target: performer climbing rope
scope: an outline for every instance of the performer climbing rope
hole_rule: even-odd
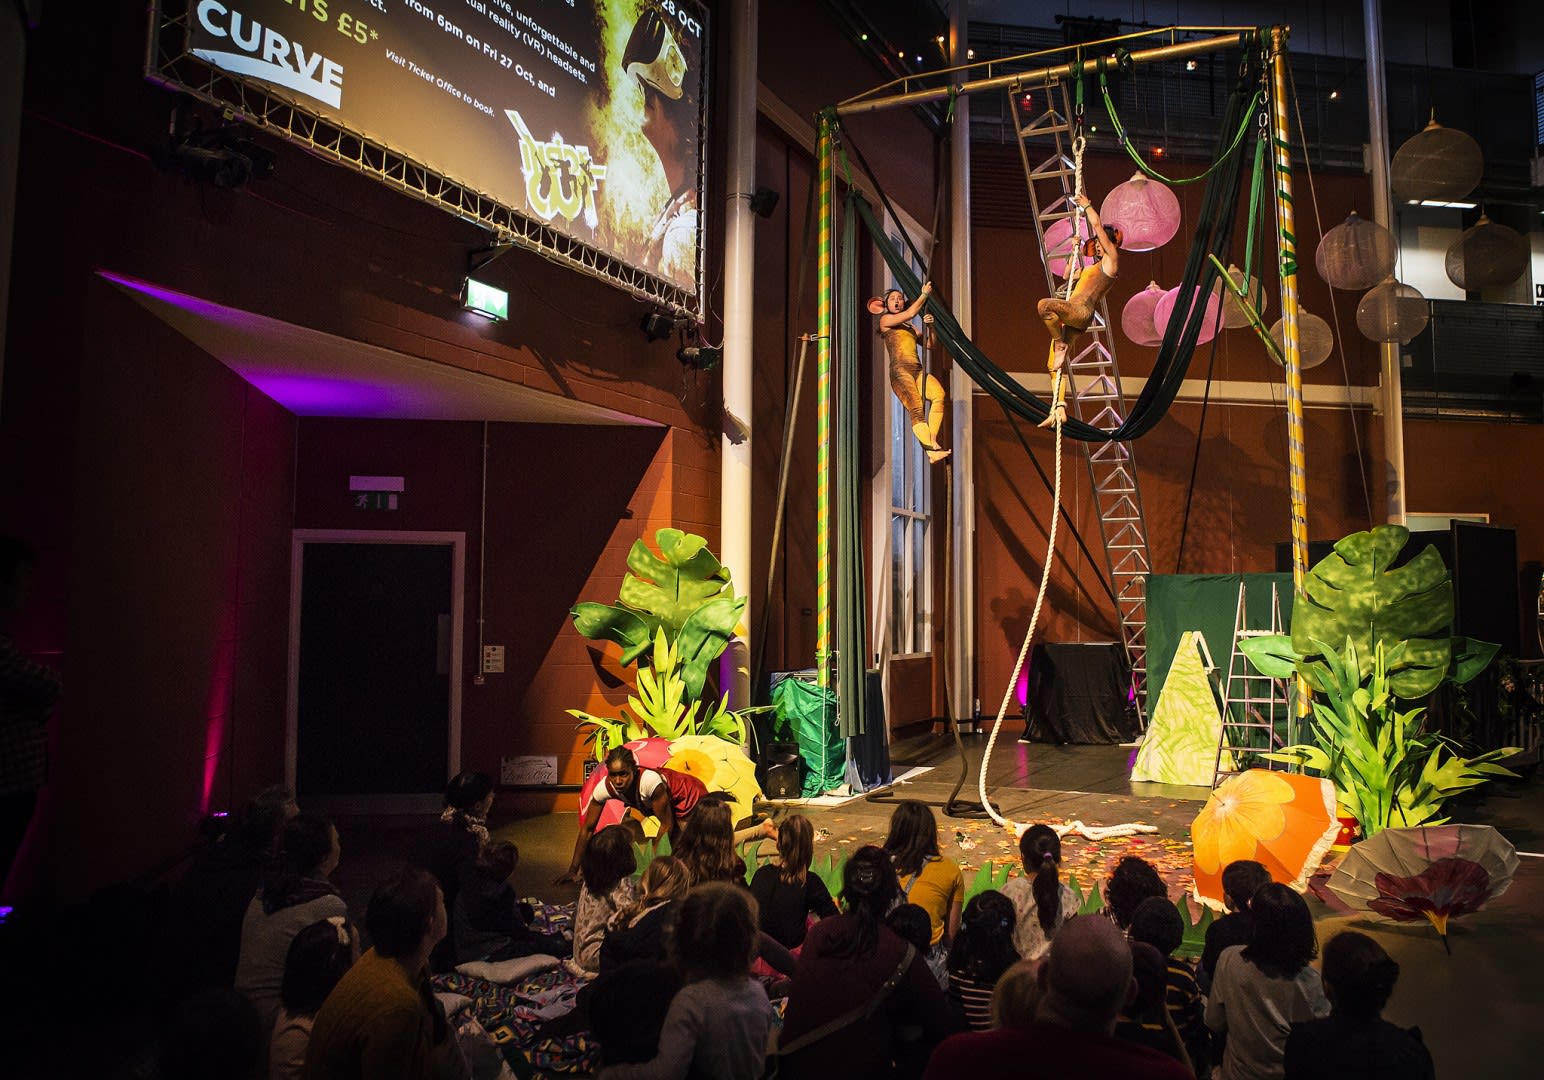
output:
[[[931,281],[924,283],[916,300],[908,305],[901,289],[890,289],[881,297],[871,297],[866,305],[869,313],[880,317],[879,330],[888,354],[890,383],[893,392],[911,417],[913,434],[927,451],[928,461],[936,463],[948,457],[952,451],[941,448],[937,439],[944,413],[945,391],[940,381],[930,373],[925,372],[919,359],[919,337],[912,322],[922,310],[932,289]],[[932,346],[932,314],[923,314],[927,346]]]

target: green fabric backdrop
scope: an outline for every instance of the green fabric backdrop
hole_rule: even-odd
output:
[[[1291,573],[1254,573],[1246,574],[1150,575],[1147,582],[1148,708],[1155,706],[1183,632],[1200,629],[1225,685],[1232,646],[1239,582],[1246,584],[1246,627],[1253,629],[1270,628],[1271,584],[1277,584],[1284,633],[1290,626],[1293,595]]]

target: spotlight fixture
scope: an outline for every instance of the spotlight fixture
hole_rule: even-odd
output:
[[[1185,69],[1188,72],[1193,72],[1197,70],[1197,62],[1194,58],[1186,60]]]
[[[685,366],[701,372],[710,371],[718,367],[722,360],[723,348],[703,345],[693,345],[677,349],[677,358]]]
[[[1328,99],[1332,101],[1337,101],[1340,97],[1340,91],[1336,89],[1329,92]]]
[[[772,215],[781,195],[776,190],[759,185],[748,198],[750,211],[757,217],[764,219],[768,218]]]
[[[674,332],[678,324],[676,318],[666,313],[654,312],[644,316],[641,322],[641,327],[648,342],[653,342],[666,339]]]

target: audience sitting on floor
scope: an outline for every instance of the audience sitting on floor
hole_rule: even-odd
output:
[[[1170,1057],[1113,1036],[1116,1018],[1133,987],[1131,949],[1111,920],[1097,917],[1079,917],[1068,920],[1055,936],[1041,972],[1042,992],[1034,1023],[957,1035],[943,1042],[931,1056],[924,1076],[930,1080],[954,1080],[961,1077],[1011,1076],[1025,1080],[1061,1080],[1071,1076],[1114,1077],[1124,1080],[1192,1080],[1191,1071]]]
[[[1259,889],[1248,903],[1254,925],[1251,944],[1226,948],[1219,959],[1204,1015],[1209,1028],[1227,1035],[1218,1073],[1220,1080],[1278,1080],[1284,1074],[1284,1047],[1291,1025],[1326,1016],[1330,1012],[1319,972],[1309,965],[1318,950],[1312,919],[1304,899],[1286,885],[1270,882]]]
[[[915,1070],[938,1041],[956,1029],[943,993],[921,954],[884,925],[884,916],[897,900],[899,889],[891,858],[879,847],[865,846],[852,853],[843,868],[842,913],[811,926],[802,949],[788,998],[779,1045],[779,1075],[787,1080],[849,1076],[873,1080],[897,1075],[897,1056],[905,1057],[901,1064]],[[917,1037],[897,1051],[897,1034],[902,1031]]]
[[[439,823],[420,840],[415,857],[415,864],[428,870],[439,884],[453,927],[458,891],[465,871],[488,843],[487,817],[494,803],[494,785],[491,777],[476,771],[464,771],[452,778],[445,791]],[[457,960],[454,937],[448,934],[431,959],[435,971],[449,970]]]
[[[175,1006],[162,1029],[158,1060],[158,1080],[259,1080],[262,1074],[264,1035],[256,1009],[245,996],[230,987],[200,990]],[[73,1075],[62,1068],[56,1075]]]
[[[611,920],[620,911],[631,906],[635,899],[635,883],[631,877],[638,866],[630,832],[619,826],[610,826],[598,831],[584,849],[580,868],[582,883],[573,924],[573,948],[569,968],[576,974],[591,976],[599,970],[601,948]]]
[[[925,956],[931,946],[931,920],[927,912],[916,903],[902,902],[895,905],[884,917],[884,923],[889,929],[915,948],[921,954]]]
[[[1204,1020],[1204,1000],[1196,982],[1192,965],[1174,955],[1184,941],[1184,921],[1177,906],[1166,898],[1150,897],[1138,905],[1127,936],[1134,944],[1140,942],[1153,946],[1166,959],[1165,1004],[1170,1018],[1184,1044],[1186,1053],[1198,1077],[1209,1078],[1211,1070],[1211,1036]]]
[[[691,886],[690,876],[683,861],[673,856],[658,856],[652,860],[643,872],[635,899],[613,915],[602,943],[599,958],[599,970],[603,974],[613,967],[640,960],[662,962],[666,959],[679,905]]]
[[[303,1071],[304,1080],[349,1080],[380,1077],[432,1080],[443,1075],[447,1060],[460,1060],[460,1052],[443,1013],[431,992],[428,963],[433,948],[446,935],[447,921],[442,895],[432,873],[409,867],[377,887],[368,904],[365,925],[374,944],[342,977],[316,1014]]]
[[[602,1080],[649,1080],[693,1076],[729,1080],[761,1080],[773,1011],[762,986],[749,975],[758,935],[755,904],[746,890],[728,882],[709,882],[695,886],[681,903],[674,940],[676,959],[683,984],[672,998],[659,1035],[657,1056],[646,1062],[608,1066],[599,1073]]]
[[[678,842],[674,844],[673,853],[685,864],[693,885],[715,882],[744,884],[746,874],[745,862],[735,849],[732,811],[723,799],[710,794],[700,799],[693,813],[681,826]]]
[[[532,909],[518,899],[513,882],[520,855],[514,843],[503,841],[485,845],[474,860],[462,868],[459,887],[450,920],[456,964],[478,961],[499,961],[539,954],[561,957],[571,952],[571,942],[560,935],[540,933],[531,928]]]
[[[343,916],[331,916],[306,927],[294,936],[287,950],[280,992],[280,1008],[272,1028],[268,1055],[270,1080],[300,1080],[316,1014],[332,990],[359,957],[358,934]]]
[[[1016,914],[1014,945],[1021,956],[1028,958],[1044,955],[1057,928],[1077,913],[1078,905],[1074,894],[1059,878],[1061,855],[1061,840],[1048,825],[1036,824],[1025,830],[1019,840],[1020,856],[1025,875],[1011,878],[1001,891],[1013,903]]]
[[[838,909],[820,875],[809,872],[813,857],[814,829],[809,819],[802,814],[791,814],[777,828],[778,863],[761,866],[751,880],[750,888],[758,906],[762,931],[790,950],[796,950],[803,944],[810,921],[837,915]]]
[[[1149,897],[1167,897],[1167,888],[1151,863],[1137,856],[1126,856],[1120,859],[1105,886],[1105,912],[1123,932],[1127,930],[1138,906]]]
[[[1121,1009],[1115,1031],[1116,1036],[1157,1051],[1178,1061],[1194,1074],[1194,1068],[1178,1032],[1165,1008],[1166,961],[1159,950],[1144,942],[1130,940],[1135,988]]]
[[[1043,956],[1019,960],[1005,971],[994,988],[991,1001],[991,1029],[1022,1026],[1033,1023],[1041,996],[1041,970],[1045,961]]]
[[[1021,958],[1013,945],[1015,915],[1012,902],[997,890],[985,890],[972,898],[965,908],[959,932],[950,951],[948,962],[949,983],[948,996],[966,1026],[973,1030],[986,1030],[991,1026],[990,1005],[996,983],[1005,971]]]
[[[1284,1051],[1284,1080],[1316,1080],[1327,1077],[1354,1077],[1360,1080],[1434,1080],[1434,1065],[1418,1029],[1403,1029],[1380,1018],[1397,981],[1400,967],[1370,936],[1347,930],[1330,939],[1322,951],[1322,982],[1332,1010],[1327,1018],[1293,1023]]]
[[[892,813],[884,849],[891,856],[904,901],[918,904],[929,913],[931,927],[928,966],[942,987],[947,984],[947,954],[959,927],[964,895],[963,877],[958,864],[941,856],[937,825],[931,808],[918,800],[902,800]]]
[[[330,917],[347,917],[347,905],[329,878],[339,863],[341,851],[337,829],[327,817],[302,812],[283,827],[280,854],[270,863],[263,876],[261,888],[250,901],[242,925],[239,958],[234,981],[235,988],[249,997],[258,1009],[265,1031],[270,1031],[280,1008],[280,994],[290,942],[305,928]]]
[[[1236,945],[1248,945],[1252,939],[1253,921],[1249,911],[1249,902],[1259,888],[1271,881],[1270,873],[1261,863],[1251,860],[1237,860],[1226,865],[1221,876],[1226,912],[1207,927],[1202,955],[1197,968],[1198,984],[1203,993],[1209,990],[1219,957],[1224,949]]]

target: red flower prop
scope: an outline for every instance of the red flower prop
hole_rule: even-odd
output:
[[[1385,873],[1378,873],[1374,881],[1379,895],[1367,904],[1375,912],[1398,921],[1414,921],[1424,917],[1430,920],[1447,946],[1447,922],[1450,917],[1472,913],[1480,908],[1488,898],[1491,886],[1490,874],[1478,863],[1456,856],[1438,859],[1421,873],[1408,878]]]

